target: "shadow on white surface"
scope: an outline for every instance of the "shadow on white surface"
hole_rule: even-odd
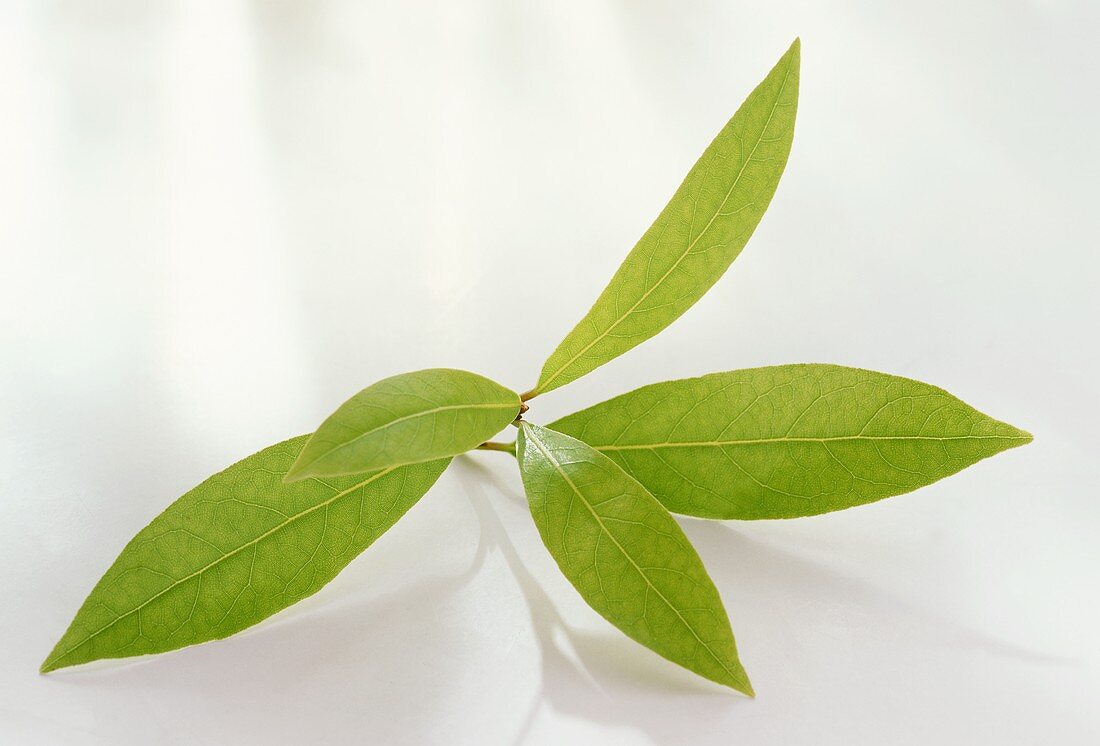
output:
[[[694,726],[710,730],[707,722],[683,723],[673,713],[684,694],[696,698],[698,705],[722,713],[743,705],[743,697],[683,671],[657,657],[608,625],[605,632],[592,633],[572,627],[563,619],[544,588],[525,566],[491,502],[486,484],[507,497],[512,489],[497,480],[494,472],[473,459],[457,459],[463,485],[477,513],[488,547],[503,554],[527,605],[541,653],[541,687],[515,737],[514,744],[525,743],[541,707],[549,707],[559,713],[603,724],[637,728],[662,741],[674,734],[691,740]],[[624,687],[643,697],[651,705],[640,709],[636,699],[625,703],[617,696]]]
[[[97,714],[99,708],[151,706],[156,731],[171,735],[165,742],[208,741],[212,731],[186,714],[192,710],[213,717],[233,709],[232,738],[259,731],[277,743],[299,742],[317,727],[296,715],[324,705],[326,733],[369,732],[398,744],[446,741],[448,726],[458,711],[483,710],[471,727],[489,742],[553,743],[545,723],[580,722],[613,742],[650,743],[709,742],[743,733],[752,720],[770,717],[780,700],[834,700],[830,682],[845,682],[841,696],[863,698],[871,709],[887,707],[898,682],[932,688],[944,681],[953,697],[967,690],[967,655],[1017,661],[1029,669],[1074,669],[1073,660],[999,639],[941,614],[932,613],[873,583],[750,535],[768,524],[732,525],[688,520],[685,527],[726,599],[746,664],[761,695],[755,702],[702,680],[635,644],[589,610],[557,572],[534,532],[517,479],[502,476],[516,467],[494,453],[456,459],[447,476],[388,538],[347,569],[345,579],[226,643],[214,643],[148,659],[101,663],[51,675],[47,683],[55,703],[74,697],[93,704],[90,714],[55,731],[59,736],[84,730],[91,738],[117,732],[118,725]],[[843,732],[859,732],[859,724],[838,724]],[[425,568],[405,573],[420,556]],[[801,731],[787,723],[782,732]]]
[[[524,597],[539,644],[542,663],[542,686],[514,743],[523,743],[541,707],[602,724],[639,728],[657,743],[690,742],[715,736],[718,721],[753,703],[665,662],[599,620],[600,632],[567,624],[541,583],[528,570],[503,526],[484,485],[515,503],[525,502],[489,468],[471,458],[456,459],[461,482],[479,517],[484,545],[502,553]],[[1074,666],[1074,660],[996,638],[951,619],[908,604],[897,594],[770,544],[750,538],[731,524],[685,519],[686,528],[720,589],[735,589],[740,602],[732,617],[744,656],[747,649],[751,676],[753,660],[761,657],[760,642],[785,647],[784,634],[790,634],[790,642],[821,645],[820,632],[828,633],[830,609],[842,608],[859,620],[853,627],[869,636],[868,647],[874,648],[883,636],[913,649],[930,648],[942,651],[974,651],[1040,666]],[[822,608],[826,618],[797,619],[792,610]],[[805,662],[793,662],[782,676],[795,678]],[[774,666],[759,667],[774,678]],[[778,612],[782,622],[776,626],[771,612]],[[756,685],[766,698],[770,688]]]

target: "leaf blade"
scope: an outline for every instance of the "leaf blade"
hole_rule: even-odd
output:
[[[698,517],[724,519],[795,518],[848,508],[918,489],[1003,450],[1030,442],[1029,433],[988,417],[942,389],[910,379],[843,366],[808,364],[738,370],[649,385],[560,419],[549,426],[584,440],[612,459],[647,488],[672,512]]]
[[[483,376],[455,369],[427,369],[386,378],[360,391],[329,416],[312,436],[286,477],[288,482],[310,477],[340,476],[457,455],[478,446],[504,428],[519,414],[521,403],[518,394]]]
[[[752,687],[738,657],[733,634],[720,597],[695,550],[671,516],[650,494],[608,459],[577,439],[523,422],[517,442],[517,454],[532,514],[543,541],[566,577],[590,606],[631,638],[669,660],[711,680],[752,696]],[[591,553],[591,565],[579,557]]]
[[[547,359],[535,388],[523,395],[525,400],[572,382],[658,333],[684,313],[719,279],[747,243],[773,197],[790,153],[797,109],[800,51],[797,38],[764,80],[753,91],[693,167],[663,211],[632,250],[590,310]]]
[[[316,592],[395,523],[434,483],[451,459],[390,468],[349,479],[283,484],[282,477],[308,439],[306,435],[277,444],[241,460],[183,495],[134,537],[93,589],[65,633],[40,668],[42,673],[94,660],[157,653],[228,637]]]

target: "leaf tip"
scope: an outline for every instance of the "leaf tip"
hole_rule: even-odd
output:
[[[311,468],[313,461],[303,461],[304,448],[281,479],[282,484],[289,484],[300,481],[306,478],[314,475]]]
[[[725,687],[731,690],[750,698],[755,699],[756,695],[755,691],[746,674],[743,669],[736,673],[730,672],[729,676],[713,680]]]
[[[1004,449],[1008,449],[1027,445],[1035,439],[1032,433],[1021,428],[1016,427],[1007,423],[1000,423],[1004,426],[1005,434],[1003,437],[1007,437],[1009,442]]]
[[[724,683],[732,689],[750,698],[755,698],[756,694],[747,674],[743,667],[738,666],[736,673],[732,672],[730,678]]]
[[[39,674],[47,674],[53,671],[71,666],[76,664],[72,662],[70,655],[74,650],[70,645],[70,633],[66,631],[66,634],[57,642],[39,667]]]
[[[39,668],[39,674],[45,675],[64,666],[58,664],[59,656],[55,655],[55,652],[51,652],[49,656],[43,661]]]
[[[784,56],[786,57],[790,57],[793,63],[796,67],[800,64],[801,42],[800,37],[796,36]]]

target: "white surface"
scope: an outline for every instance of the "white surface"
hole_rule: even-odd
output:
[[[296,743],[1093,744],[1100,738],[1098,386],[1097,318],[1098,8],[1095,2],[599,3],[4,2],[0,7],[0,736],[2,744]],[[802,94],[794,152],[776,200],[746,251],[715,290],[663,335],[579,382],[535,401],[530,417],[539,422],[648,382],[752,365],[810,361],[853,364],[928,380],[1035,434],[1036,441],[917,493],[815,519],[721,525],[684,521],[726,600],[757,700],[722,692],[640,649],[586,609],[551,564],[525,512],[519,480],[504,454],[464,457],[396,528],[319,595],[236,638],[168,655],[41,676],[35,670],[101,573],[136,530],[204,476],[276,440],[307,431],[348,395],[384,375],[431,366],[467,367],[525,389],[559,338],[578,320],[704,146],[796,34],[803,38]]]

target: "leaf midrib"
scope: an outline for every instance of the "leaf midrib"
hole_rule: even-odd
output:
[[[515,408],[518,412],[519,406],[510,402],[503,404],[466,404],[446,405],[416,412],[393,419],[360,434],[349,440],[321,453],[315,458],[303,465],[303,468],[331,455],[351,446],[361,439],[401,423],[421,417],[425,417],[445,411],[490,409],[510,409]]]
[[[751,687],[743,677],[731,669],[711,648],[699,635],[681,613],[650,580],[648,576],[607,528],[602,519],[551,453],[541,442],[532,430],[528,427],[527,434],[542,453],[566,482],[574,493],[578,497],[595,519],[600,529],[612,542],[643,579],[651,590],[674,612],[677,617],[713,659],[736,681],[743,684],[751,691]]]
[[[853,435],[849,436],[815,437],[778,437],[774,438],[701,441],[679,441],[644,444],[600,445],[591,445],[598,451],[647,450],[663,448],[716,447],[796,442],[822,443],[844,441],[947,441],[970,440],[1006,440],[1027,441],[1031,439],[1027,436],[1002,436],[996,435],[974,436],[876,436]]]
[[[325,508],[337,500],[361,488],[398,468],[394,466],[380,471],[347,489],[338,492],[328,499],[292,516],[253,539],[214,560],[203,567],[172,583],[134,608],[120,615],[57,655],[50,658],[42,666],[43,670],[50,670],[50,664],[58,662],[93,639],[106,631],[122,620],[138,612],[170,591],[195,578],[201,576],[212,568],[245,550],[255,545],[294,522],[320,509]],[[332,489],[328,484],[320,483]]]
[[[760,143],[764,141],[766,132],[778,107],[786,86],[791,68],[789,59],[782,83],[763,127],[748,156],[743,162],[737,176],[721,202],[701,232],[691,241],[674,263],[651,288],[646,291],[631,307],[608,327],[540,384],[534,391],[539,392],[545,391],[547,386],[596,344],[610,334],[614,329],[634,312],[678,267],[707,232],[722,211],[741,179]]]

